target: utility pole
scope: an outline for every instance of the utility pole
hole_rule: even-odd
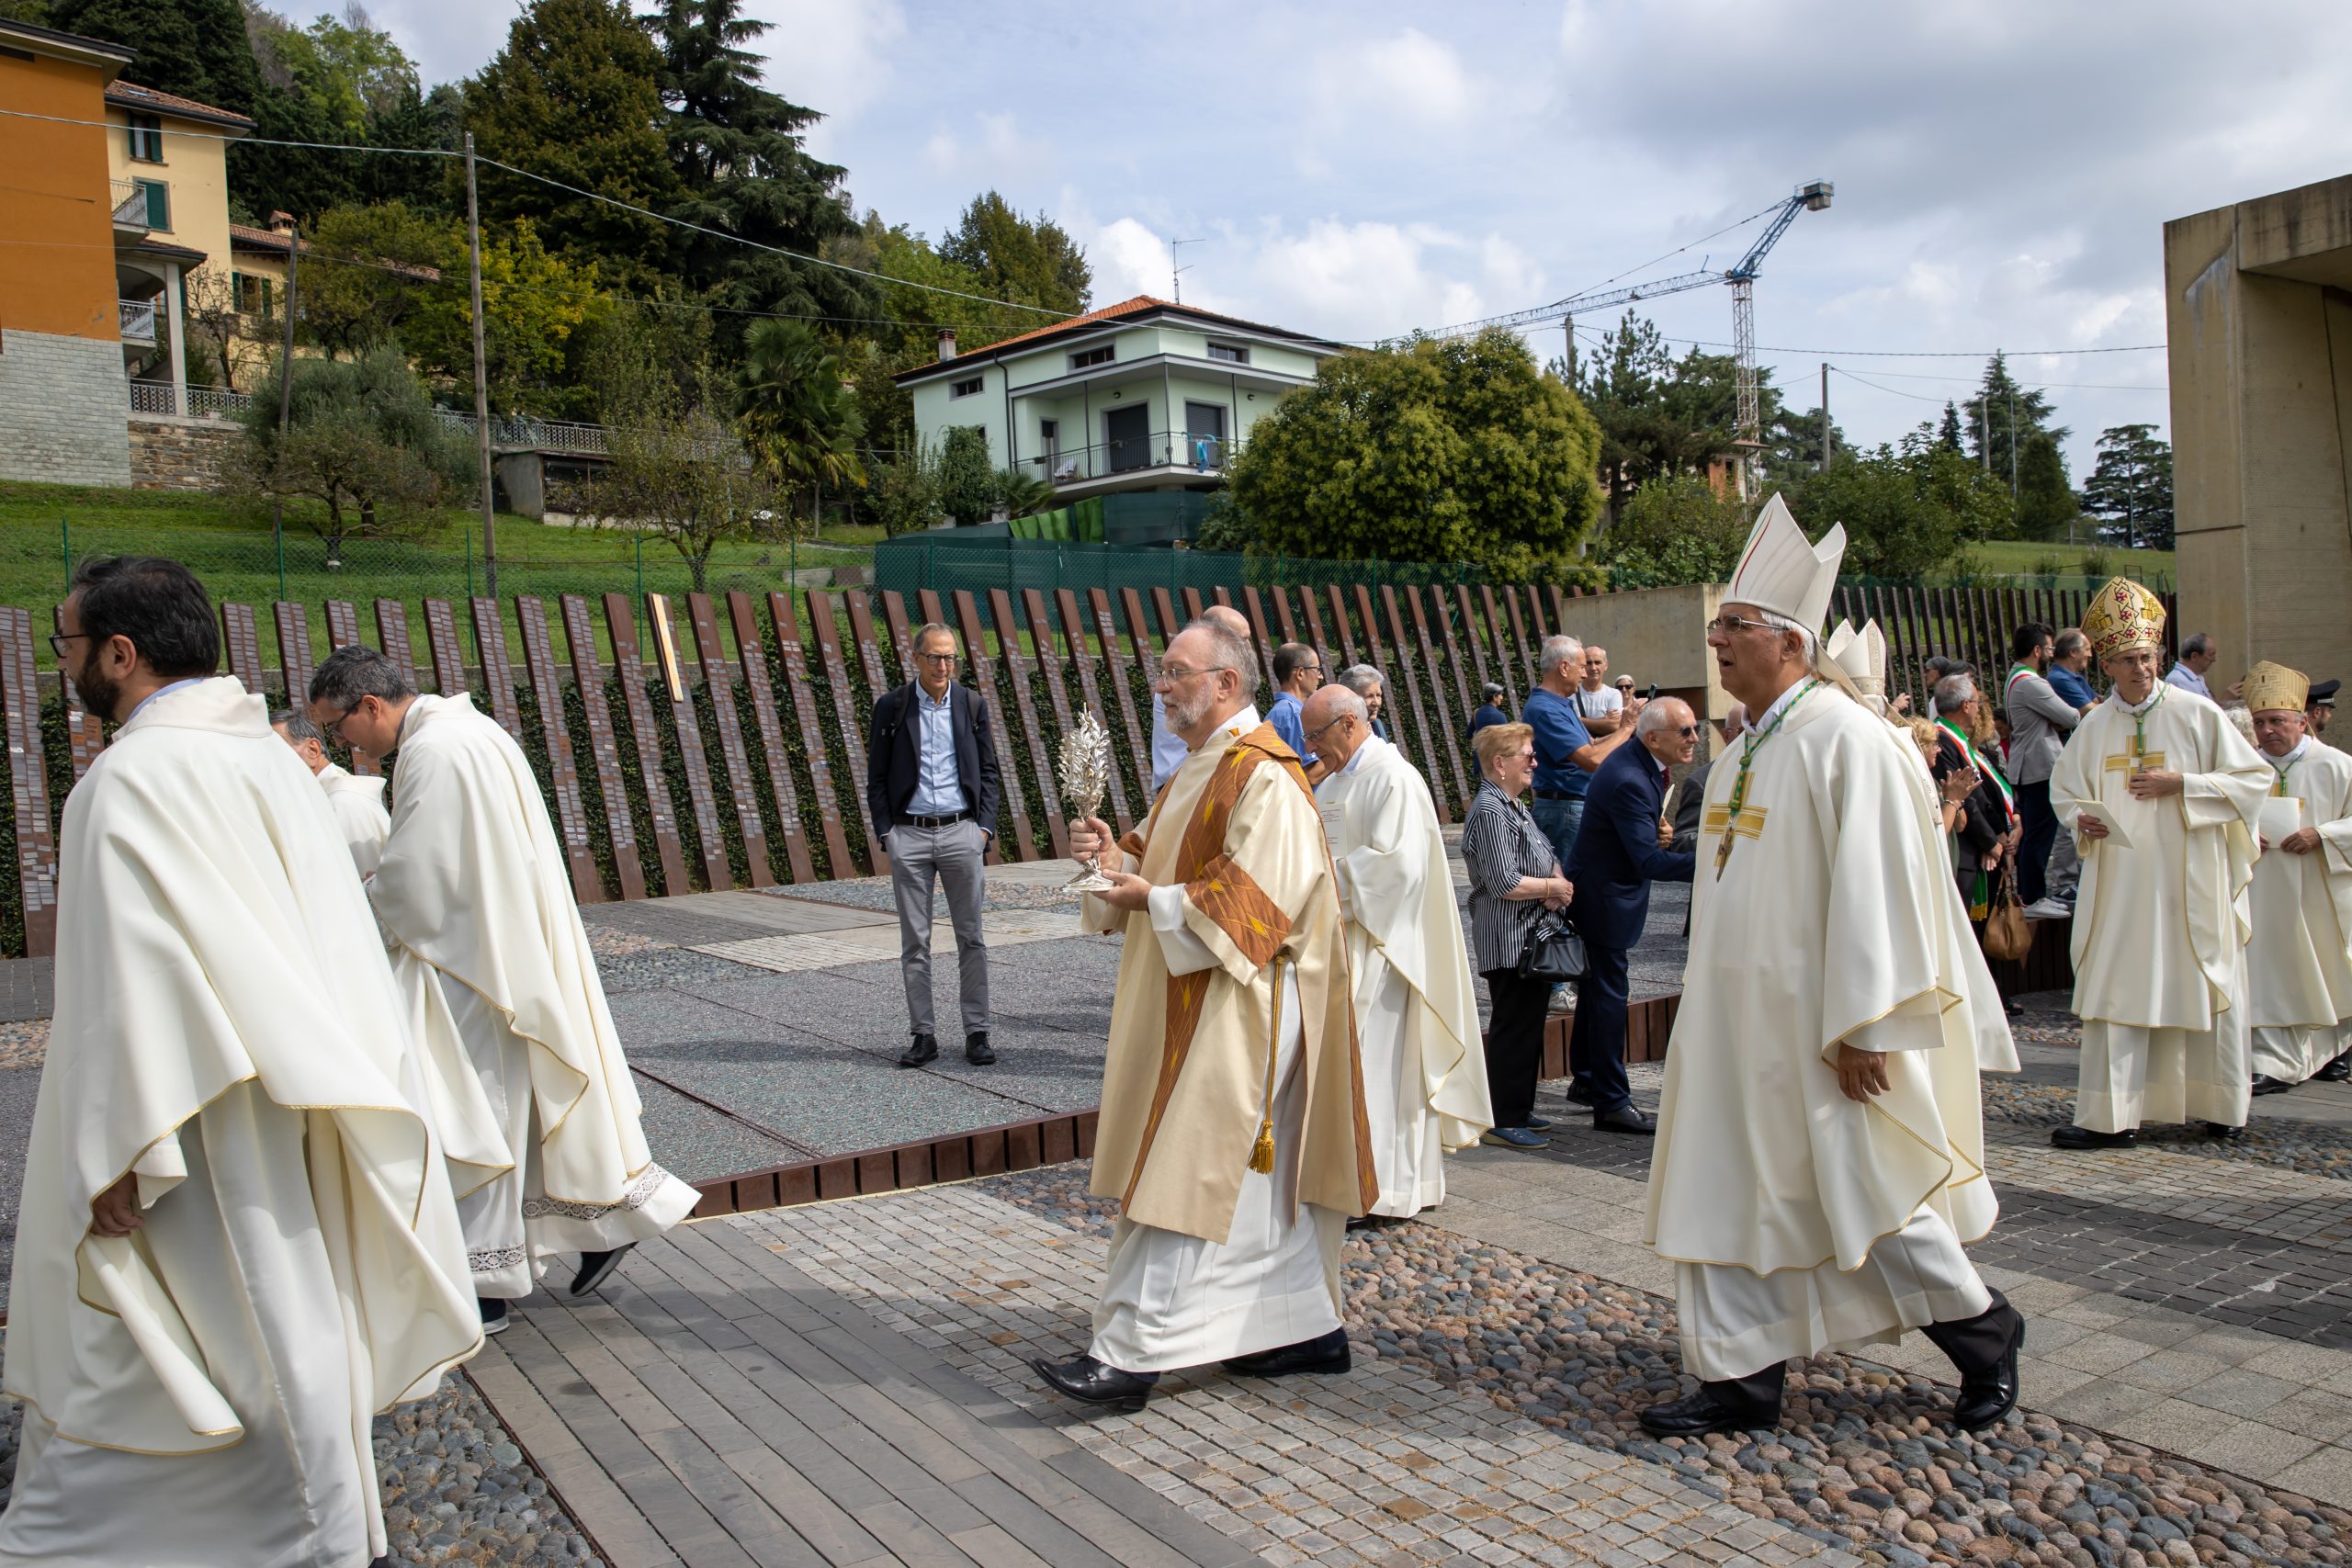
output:
[[[484,528],[484,579],[487,596],[495,601],[498,593],[491,448],[484,341],[484,313],[473,134],[467,132],[464,144],[467,186],[469,255],[481,505]]]
[[[1984,472],[1989,476],[1991,469],[1990,455],[1991,436],[1987,394],[1980,392],[1979,403],[1980,414],[1980,453]]]
[[[1570,314],[1564,316],[1562,324],[1566,342],[1566,378],[1570,390],[1575,389],[1577,377],[1574,316]]]
[[[2008,392],[2009,442],[2011,447],[2012,493],[2013,508],[2018,499],[2018,446],[2014,384]]]
[[[294,327],[300,240],[298,220],[289,227],[287,288],[283,307],[285,319],[280,372],[280,412],[277,460],[281,464],[290,423],[290,399]],[[280,595],[284,596],[283,566],[284,557],[283,499],[273,483],[273,525],[274,544],[280,565]],[[288,704],[299,708],[307,698],[307,694],[288,693]]]
[[[1821,471],[1826,473],[1829,468],[1833,454],[1834,435],[1829,409],[1829,364],[1821,362],[1821,402],[1822,445]]]

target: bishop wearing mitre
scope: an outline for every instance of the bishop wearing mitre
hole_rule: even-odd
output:
[[[2254,1093],[2282,1092],[2311,1077],[2352,1043],[2352,756],[2317,744],[2307,732],[2308,677],[2266,660],[2247,673],[2244,691],[2258,747],[2276,776],[2258,819],[2259,850],[2249,894],[2251,931],[2246,951]]]
[[[1999,1420],[2015,1404],[2024,1320],[1974,1269],[1962,1247],[1989,1232],[1997,1209],[1984,1167],[1978,1062],[2013,1058],[2000,1010],[1970,1005],[1969,931],[1938,841],[1926,784],[1910,742],[1858,702],[1817,640],[1844,547],[1841,528],[1811,547],[1777,495],[1764,506],[1708,637],[1725,693],[1746,705],[1746,728],[1710,773],[1699,837],[1689,962],[1667,1065],[1644,1239],[1675,1265],[1682,1363],[1702,1381],[1696,1393],[1642,1413],[1653,1435],[1683,1437],[1777,1424],[1785,1359],[1925,1332],[1961,1371],[1953,1423],[1972,1431]]]
[[[1218,1360],[1240,1376],[1345,1372],[1351,1358],[1341,1321],[1338,1258],[1346,1223],[1376,1199],[1340,906],[1321,820],[1297,757],[1269,725],[1237,732],[1258,669],[1248,640],[1215,622],[1195,621],[1170,641],[1155,679],[1170,726],[1189,750],[1142,824],[1119,845],[1097,818],[1072,824],[1071,849],[1080,858],[1097,854],[1114,887],[1084,900],[1086,929],[1125,933],[1109,1037],[1091,1190],[1120,1204],[1089,1352],[1066,1362],[1034,1362],[1049,1386],[1082,1403],[1138,1410],[1162,1371]]]
[[[1373,734],[1366,703],[1349,687],[1332,682],[1310,695],[1301,715],[1304,730],[1328,772],[1316,788],[1329,841],[1345,930],[1360,1050],[1364,1066],[1368,1130],[1379,1191],[1370,1214],[1402,1220],[1444,1201],[1443,1154],[1473,1145],[1493,1124],[1475,988],[1434,803],[1424,777],[1393,744]]]
[[[422,696],[394,660],[376,650],[348,644],[322,661],[309,689],[311,715],[325,730],[377,756],[397,753],[391,833],[368,889],[377,918],[396,952],[396,970],[436,984],[447,1013],[429,997],[403,997],[412,1018],[449,1020],[472,1074],[439,1072],[434,1103],[447,1122],[473,1283],[488,1333],[503,1329],[508,1302],[528,1296],[555,1254],[582,1253],[571,1293],[582,1296],[605,1282],[627,1249],[684,1219],[698,1194],[652,1160],[640,1124],[640,1106],[605,998],[540,787],[519,745],[465,694]],[[435,1044],[439,1026],[419,1025],[429,1073],[456,1054]]]
[[[324,795],[268,726],[264,702],[216,671],[220,637],[206,589],[178,562],[135,558],[90,560],[76,571],[55,641],[61,664],[91,712],[122,726],[66,799],[60,846],[55,1010],[24,1169],[6,1348],[6,1391],[25,1405],[12,1496],[0,1526],[0,1562],[202,1568],[358,1568],[385,1554],[371,1418],[397,1402],[423,1397],[480,1345],[458,1222],[369,911]]]
[[[291,707],[270,714],[270,726],[304,763],[325,794],[357,874],[365,881],[378,869],[391,820],[383,801],[386,781],[382,776],[356,774],[334,763],[327,752],[323,734],[302,710]]]
[[[2245,952],[2249,931],[2246,894],[2252,878],[2262,805],[2277,775],[2210,699],[2159,679],[2165,615],[2161,601],[2139,584],[2118,577],[2098,591],[2081,626],[2113,688],[2071,734],[2051,776],[2051,805],[2063,830],[2072,830],[2084,864],[2073,925],[2074,1010],[2083,1022],[2074,1123],[2052,1130],[2052,1144],[2069,1150],[2132,1146],[2143,1123],[2200,1121],[2212,1137],[2242,1138],[2249,1112],[2251,1068]]]

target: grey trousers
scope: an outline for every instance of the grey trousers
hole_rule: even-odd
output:
[[[983,871],[987,837],[978,822],[969,818],[933,829],[901,823],[889,829],[887,844],[902,942],[900,956],[912,1033],[935,1034],[932,976],[932,936],[934,880],[944,885],[957,951],[962,1021],[967,1034],[989,1029],[987,951],[982,926]]]

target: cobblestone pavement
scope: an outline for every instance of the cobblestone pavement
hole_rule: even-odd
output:
[[[1166,1379],[1142,1416],[1087,1418],[1039,1392],[1027,1359],[1082,1349],[1108,1227],[1109,1205],[1083,1197],[1083,1168],[1067,1167],[944,1190],[730,1218],[838,1292],[1220,1529],[1255,1526],[1275,1539],[1260,1561],[1424,1562],[1785,1561],[1781,1553],[1894,1563],[1996,1562],[2069,1563],[2344,1562],[2352,1515],[2280,1486],[2267,1487],[2037,1409],[1979,1437],[1946,1426],[1951,1371],[1930,1348],[1910,1368],[1826,1356],[1792,1372],[1782,1431],[1661,1445],[1640,1433],[1634,1414],[1678,1383],[1671,1299],[1432,1224],[1412,1223],[1351,1236],[1345,1257],[1349,1325],[1359,1359],[1351,1376],[1267,1384],[1208,1371]],[[1465,1170],[1491,1192],[1535,1161]],[[2054,1323],[2031,1305],[2037,1335]],[[1550,1193],[1520,1187],[1536,1208]]]

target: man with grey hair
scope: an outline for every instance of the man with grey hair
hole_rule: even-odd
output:
[[[1189,754],[1190,748],[1167,721],[1163,695],[1156,685],[1152,691],[1152,728],[1151,749],[1152,791],[1156,796]],[[1211,605],[1204,613],[1201,620],[1218,626],[1246,644],[1251,634],[1250,624],[1240,612],[1226,605]],[[1259,717],[1253,699],[1235,717],[1249,729],[1255,729]],[[1255,672],[1246,671],[1245,691],[1255,691]]]
[[[504,1134],[505,1168],[491,1181],[462,1184],[458,1208],[486,1333],[504,1327],[509,1301],[529,1296],[553,1253],[582,1253],[571,1293],[583,1296],[608,1278],[627,1249],[683,1220],[698,1195],[652,1160],[640,1124],[640,1109],[538,782],[519,745],[465,694],[423,696],[388,655],[353,644],[337,649],[320,665],[309,692],[311,716],[326,733],[379,757],[399,752],[391,830],[368,892],[388,942],[422,960],[424,983],[436,982],[493,1122]]]
[[[300,709],[289,707],[270,714],[269,722],[274,731],[291,747],[318,781],[327,796],[339,829],[362,881],[375,874],[390,828],[390,816],[382,801],[386,782],[382,777],[356,775],[331,761],[322,733]]]
[[[1523,706],[1522,718],[1532,728],[1536,759],[1531,815],[1553,844],[1559,863],[1568,863],[1583,811],[1589,778],[1610,753],[1632,739],[1633,724],[1624,722],[1612,733],[1596,739],[1582,718],[1576,699],[1586,677],[1585,649],[1579,639],[1566,634],[1554,634],[1543,642],[1536,672],[1538,683]],[[1627,719],[1637,718],[1644,704],[1637,698],[1627,700],[1623,711]]]
[[[1338,681],[1362,698],[1367,707],[1367,722],[1374,736],[1385,741],[1392,739],[1383,716],[1385,700],[1385,679],[1375,667],[1367,663],[1359,663],[1349,667],[1340,672]]]

